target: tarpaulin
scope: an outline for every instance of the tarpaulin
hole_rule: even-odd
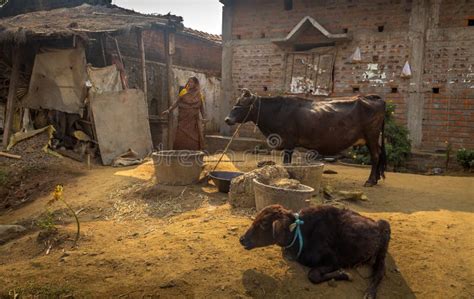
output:
[[[142,159],[151,152],[153,147],[152,142],[148,117],[148,109],[145,101],[143,91],[134,89],[129,89],[117,92],[105,92],[100,94],[92,92],[90,94],[90,100],[101,157],[104,165],[110,165],[115,158],[130,150],[137,152],[137,158]]]
[[[92,84],[92,88],[95,93],[100,93],[112,91],[122,91],[122,85],[119,72],[117,69],[116,65],[112,65],[105,67],[101,68],[97,68],[88,66],[87,71],[88,69],[89,78]]]
[[[21,103],[23,107],[38,109],[52,109],[64,112],[73,113],[80,113],[84,105],[84,101],[86,94],[86,90],[85,83],[87,79],[85,52],[83,48],[78,48],[74,49],[52,49],[36,55],[29,88],[28,93]]]

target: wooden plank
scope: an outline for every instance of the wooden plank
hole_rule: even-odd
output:
[[[137,38],[138,46],[140,53],[141,72],[142,74],[142,89],[144,93],[145,102],[148,103],[147,90],[147,84],[146,65],[145,50],[144,45],[143,34],[142,30],[137,30]]]
[[[16,97],[19,78],[19,74],[20,54],[19,48],[16,46],[12,48],[13,66],[10,78],[10,82],[8,94],[7,99],[6,112],[6,116],[4,128],[3,139],[3,147],[5,150],[8,145],[13,119],[16,101]]]

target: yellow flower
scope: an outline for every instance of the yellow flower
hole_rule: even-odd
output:
[[[63,186],[61,185],[57,185],[55,188],[55,189],[52,194],[53,198],[47,203],[50,204],[51,204],[62,199],[63,193]]]

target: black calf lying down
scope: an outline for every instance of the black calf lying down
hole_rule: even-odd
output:
[[[351,280],[350,275],[344,272],[340,268],[352,267],[371,262],[373,271],[372,281],[367,291],[366,298],[375,298],[378,286],[384,276],[385,260],[390,237],[390,224],[384,220],[374,221],[348,209],[341,209],[331,206],[322,206],[303,209],[299,214],[295,214],[279,205],[273,205],[265,208],[260,212],[247,232],[240,238],[240,242],[247,250],[276,244],[284,248],[284,253],[295,259],[300,263],[311,268],[308,274],[309,280],[314,283],[319,283],[333,279],[338,280]]]

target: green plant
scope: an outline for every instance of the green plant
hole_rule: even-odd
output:
[[[355,163],[365,165],[369,165],[371,161],[370,160],[370,155],[367,147],[365,146],[356,146],[350,151],[349,152],[350,157],[354,160]]]
[[[462,148],[457,151],[457,153],[456,157],[458,162],[465,170],[474,169],[474,150],[463,148]]]
[[[56,229],[55,220],[54,214],[51,211],[47,210],[46,209],[46,213],[44,213],[40,219],[36,221],[36,224],[39,228],[48,232],[54,231]]]
[[[384,134],[385,138],[385,144],[388,164],[392,165],[396,169],[403,165],[409,157],[411,150],[411,143],[409,139],[409,133],[407,128],[397,123],[393,117],[396,106],[391,102],[386,102],[385,119],[385,130]],[[357,146],[349,153],[355,162],[361,164],[370,164],[370,156],[366,146]]]

